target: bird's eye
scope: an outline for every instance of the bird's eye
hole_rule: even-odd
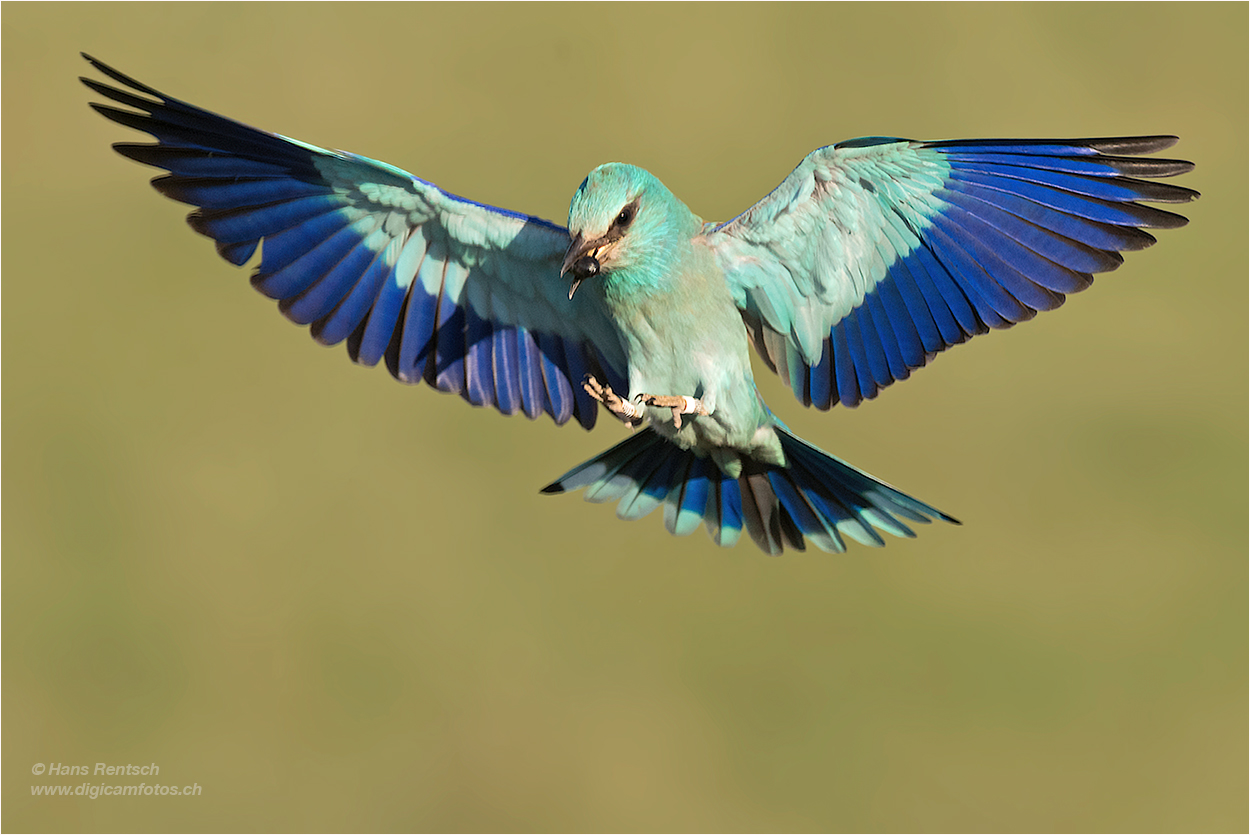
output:
[[[621,228],[625,228],[632,222],[634,215],[634,209],[632,205],[622,209],[616,220],[616,225]]]

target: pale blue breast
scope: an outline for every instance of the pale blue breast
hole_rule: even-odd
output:
[[[630,394],[683,395],[699,398],[712,414],[706,417],[687,417],[681,430],[675,430],[670,410],[651,408],[649,416],[656,431],[686,446],[709,448],[713,446],[749,447],[758,428],[767,420],[767,412],[761,408],[756,394],[744,325],[719,267],[705,248],[692,245],[660,284],[646,292],[611,292],[631,280],[628,274],[611,276],[606,280],[618,282],[617,288],[607,288],[606,305],[621,330],[628,358]]]

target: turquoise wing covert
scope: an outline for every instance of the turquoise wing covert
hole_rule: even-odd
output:
[[[570,298],[559,268],[571,238],[559,225],[459,198],[390,165],[349,153],[330,151],[243,125],[168,96],[83,55],[97,69],[130,91],[82,78],[84,85],[133,111],[92,103],[92,107],[107,118],[156,137],[157,144],[115,144],[121,155],[170,172],[153,180],[153,187],[170,198],[199,207],[187,217],[193,229],[215,240],[220,256],[240,267],[261,247],[262,257],[251,282],[294,322],[309,326],[314,339],[329,346],[346,340],[352,360],[370,366],[383,359],[396,379],[460,394],[467,401],[534,418],[545,412],[560,425],[573,418],[588,429],[594,425],[599,406],[581,387],[582,376],[591,372],[623,391],[628,374],[618,332],[592,293]]]
[[[717,255],[759,354],[786,380],[802,402],[826,409],[839,402],[852,407],[931,360],[937,353],[993,328],[1005,328],[1061,305],[1066,295],[1089,287],[1093,274],[1114,269],[1123,261],[1120,252],[1145,248],[1156,240],[1143,229],[1183,227],[1186,218],[1138,202],[1184,203],[1199,195],[1190,189],[1137,178],[1174,176],[1194,168],[1188,161],[1138,158],[1174,145],[1175,136],[1112,139],[917,141],[875,136],[815,150],[768,196],[733,221],[705,226],[705,236]]]

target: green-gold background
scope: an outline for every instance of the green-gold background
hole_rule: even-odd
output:
[[[6,4],[3,9],[4,738],[3,827],[7,830],[1244,830],[1246,826],[1247,5],[268,5],[190,5]],[[1197,172],[1177,180],[1205,195],[1181,211],[1192,220],[1052,315],[960,347],[858,410],[806,411],[772,378],[764,382],[772,407],[804,437],[964,520],[879,549],[766,557],[745,541],[732,551],[665,534],[658,514],[631,524],[576,496],[540,497],[539,486],[623,436],[609,419],[592,433],[499,415],[356,366],[285,321],[146,182],[156,172],[116,156],[108,144],[146,139],[90,112],[80,49],[176,96],[268,130],[385,160],[474,199],[563,221],[569,196],[592,166],[617,159],[648,167],[703,217],[725,219],[764,195],[812,148],[864,134],[937,138],[1177,133]],[[84,778],[32,776],[33,764],[158,763],[161,784],[200,784],[199,798],[32,798],[31,784],[80,784]]]

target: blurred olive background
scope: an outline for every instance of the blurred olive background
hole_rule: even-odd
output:
[[[3,10],[4,387],[3,824],[6,830],[1245,830],[1246,820],[1247,292],[1246,5],[274,5],[6,4]],[[178,97],[282,134],[383,159],[472,198],[563,222],[571,192],[595,164],[620,159],[648,167],[704,218],[728,218],[764,195],[812,148],[868,133],[933,138],[1179,133],[1202,200],[1181,209],[1192,220],[1052,315],[961,347],[861,409],[807,413],[771,378],[765,394],[801,435],[963,519],[875,549],[765,557],[746,542],[731,550],[665,534],[659,516],[623,524],[610,507],[539,495],[538,487],[623,436],[611,420],[592,433],[499,415],[356,366],[285,321],[146,182],[156,172],[114,155],[109,143],[145,139],[90,112],[80,49]],[[160,783],[203,787],[195,798],[33,798],[31,783],[80,784],[81,778],[32,777],[33,764],[158,763]]]

